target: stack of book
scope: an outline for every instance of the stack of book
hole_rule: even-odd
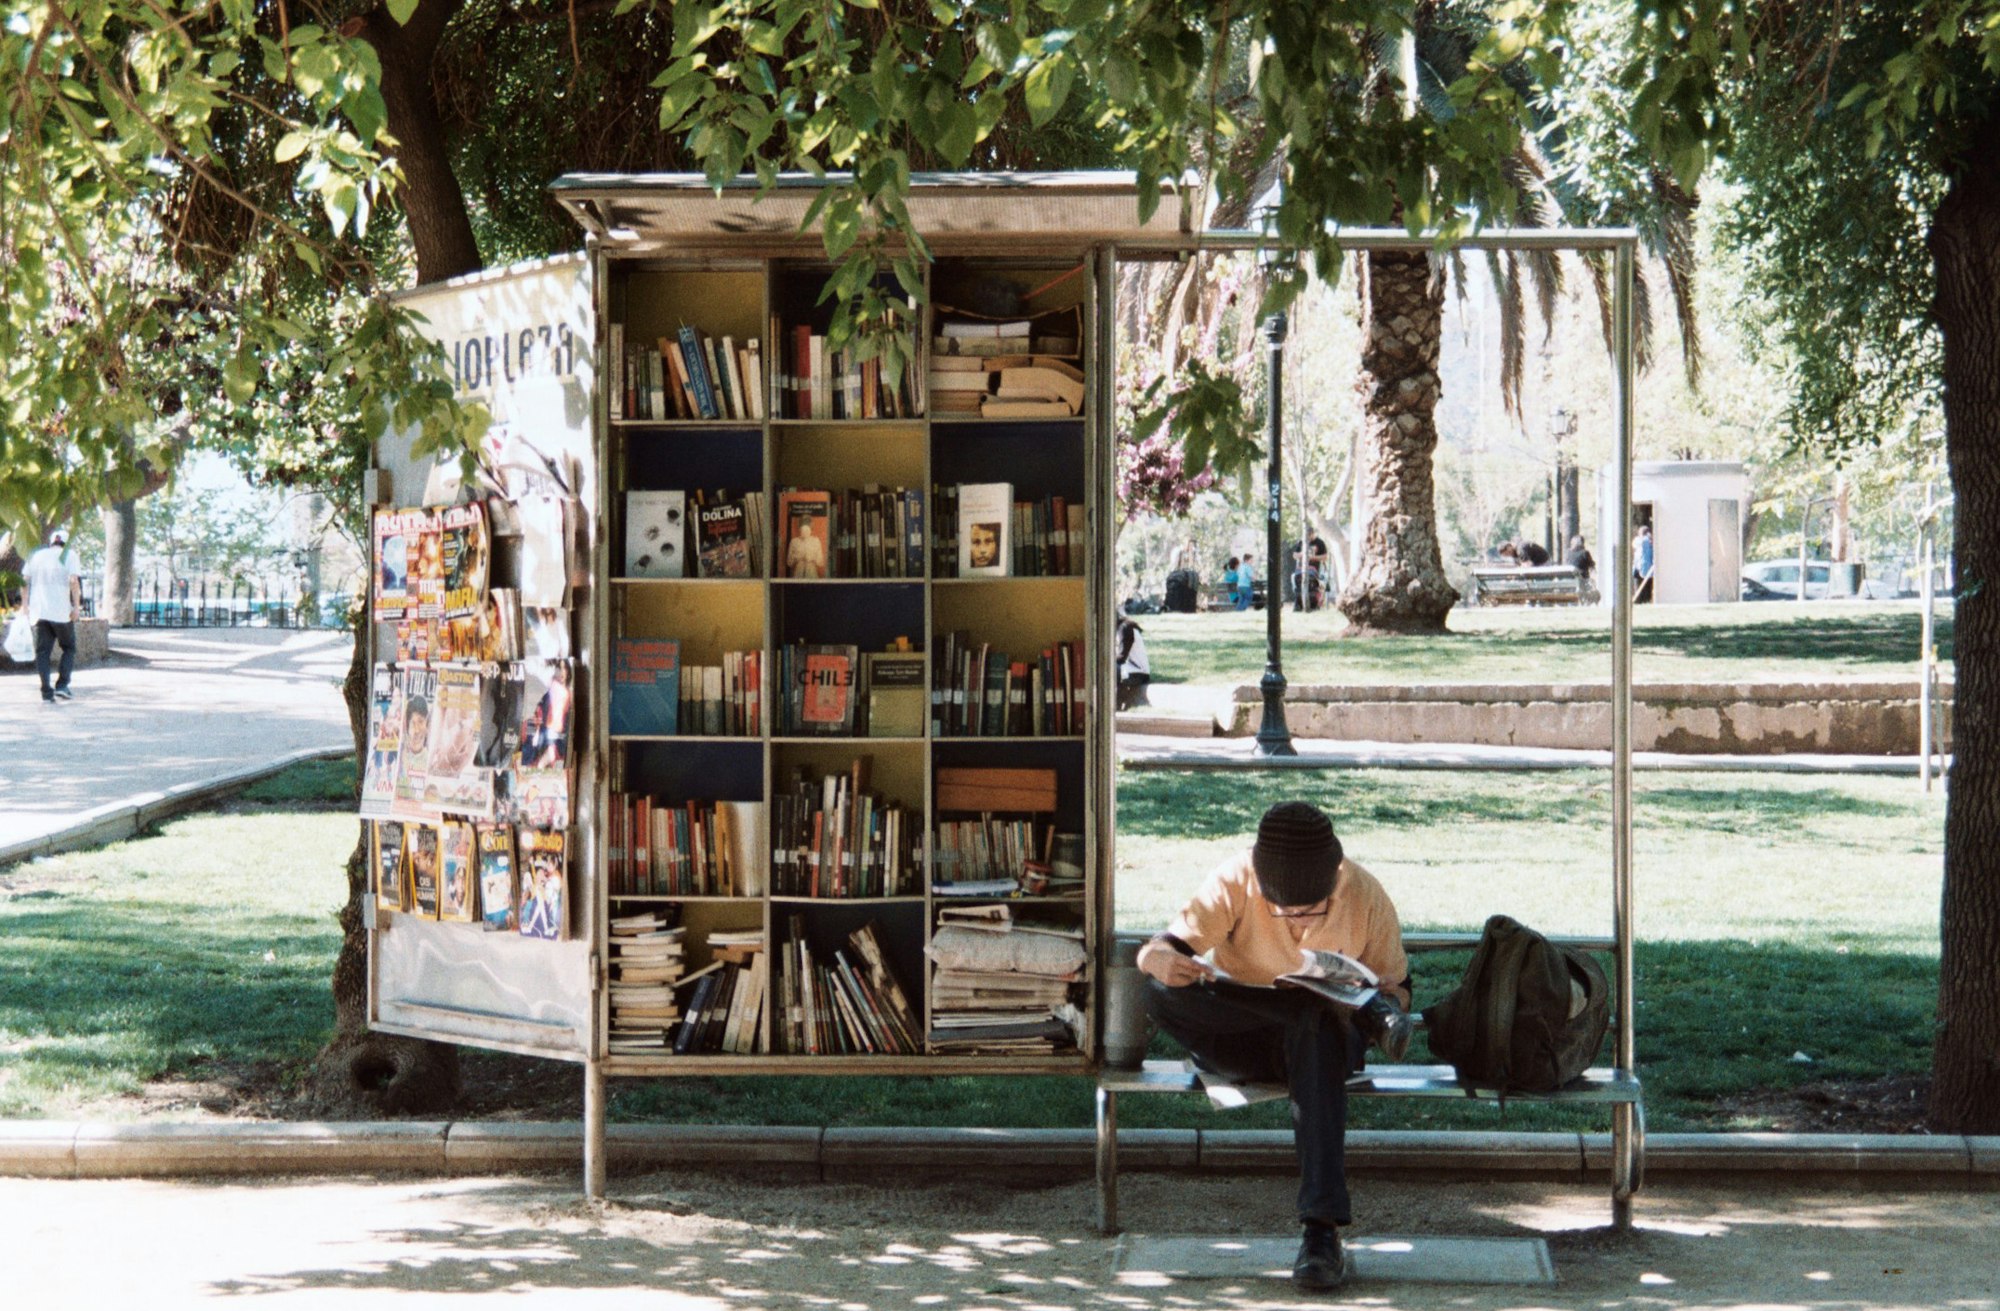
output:
[[[951,631],[938,650],[931,687],[932,736],[941,737],[1071,736],[1083,732],[1085,682],[1081,641],[1060,642],[1044,649],[1033,660],[1017,660],[962,631]]]
[[[1086,516],[1082,502],[1058,495],[1035,499],[1015,498],[1011,484],[936,484],[932,490],[933,524],[932,570],[935,577],[1012,576],[1017,577],[1082,576],[1086,562]]]
[[[707,940],[713,959],[709,966],[682,979],[677,989],[686,997],[686,1015],[674,1035],[671,1049],[678,1055],[710,1053],[751,1054],[767,1050],[762,1021],[768,994],[769,970],[762,929],[709,933]]]
[[[665,896],[762,896],[766,864],[764,805],[761,801],[693,801],[670,803],[644,795],[618,792],[611,794],[606,826],[608,883],[612,897]]]
[[[803,915],[789,918],[789,937],[780,966],[785,1046],[789,1052],[818,1055],[913,1055],[920,1051],[920,1023],[902,988],[887,965],[871,921],[849,935],[847,948],[834,950],[831,962],[817,958],[806,938]]]
[[[906,369],[898,383],[891,384],[880,358],[863,360],[856,348],[829,349],[825,335],[804,324],[786,326],[775,316],[772,321],[772,339],[779,344],[780,367],[773,379],[770,405],[773,415],[792,420],[848,420],[920,418],[924,401],[915,371]]]
[[[762,421],[765,385],[761,343],[752,337],[739,343],[733,335],[714,338],[684,324],[674,336],[660,336],[651,343],[627,339],[624,323],[610,325],[610,363],[613,373],[609,395],[612,419]]]
[[[611,1053],[664,1051],[667,1032],[681,1016],[673,991],[684,971],[685,928],[671,926],[665,913],[649,912],[610,918],[608,953],[611,972],[609,987],[610,1025],[608,1044]]]
[[[945,420],[970,417],[1020,419],[1070,418],[1081,412],[1085,396],[1084,373],[1069,360],[1037,352],[1030,321],[1018,320],[1005,322],[948,322],[941,324],[933,345],[927,381],[933,416]],[[1043,344],[1072,345],[1068,340]]]
[[[810,769],[801,765],[786,788],[773,798],[772,888],[777,895],[834,898],[913,896],[921,892],[918,851],[919,817],[910,809],[868,789],[870,760],[858,756],[849,770],[815,778]]]
[[[1017,922],[1006,904],[940,907],[937,931],[927,952],[934,964],[928,1049],[941,1054],[1045,1054],[1073,1044],[1075,1035],[1060,1014],[1070,1006],[1072,988],[1086,978],[1081,929],[1063,925]]]

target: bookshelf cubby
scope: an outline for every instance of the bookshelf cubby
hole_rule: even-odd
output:
[[[607,260],[607,341],[677,348],[681,328],[744,353],[753,340],[765,369],[761,419],[696,419],[669,403],[640,418],[628,390],[604,432],[610,638],[675,638],[686,665],[713,664],[736,650],[762,653],[762,718],[755,733],[737,737],[696,734],[608,736],[606,774],[613,798],[655,797],[663,808],[719,800],[761,806],[763,875],[751,894],[722,897],[633,891],[630,877],[597,879],[600,923],[630,925],[647,913],[682,929],[684,978],[711,963],[710,935],[758,934],[769,978],[749,1049],[675,1050],[676,1025],[662,1024],[658,1048],[607,1010],[606,1073],[634,1075],[769,1069],[961,1072],[1083,1069],[1089,1062],[1095,1024],[1087,971],[1060,990],[1083,1024],[1019,1050],[930,1037],[934,967],[925,953],[938,929],[969,905],[1095,935],[1097,862],[1087,718],[1100,703],[1084,525],[1098,523],[1091,450],[1102,421],[1088,401],[1073,415],[1005,419],[930,411],[922,402],[938,325],[976,306],[1035,291],[1022,318],[1034,337],[1087,379],[1093,366],[1093,281],[1082,256],[1041,259],[940,259],[932,271],[938,308],[911,337],[911,378],[899,400],[880,389],[867,399],[829,374],[817,402],[797,396],[798,334],[824,336],[831,322],[824,265],[780,257],[752,260]],[[893,735],[870,734],[862,676],[870,654],[901,648],[922,665],[924,702],[940,684],[932,660],[953,634],[1028,664],[1062,643],[1077,647],[1079,722],[1065,732],[963,737],[944,734],[913,704]],[[934,803],[940,768],[1043,770],[1055,779],[1054,809],[1026,819],[1044,849],[1060,833],[1084,881],[1034,879],[1045,859],[1026,871],[1034,890],[966,898],[939,890],[938,825],[945,816]],[[749,578],[698,577],[694,534],[685,543],[689,577],[637,577],[625,556],[628,493],[685,492],[692,517],[696,494],[764,497],[766,546]],[[854,837],[857,764],[869,816],[893,807],[910,848],[899,887],[871,864],[842,864],[822,850],[819,887],[798,885],[779,815],[803,775],[816,797],[829,779],[842,781],[842,838]],[[939,489],[1005,483],[1026,539],[1014,538],[1003,576],[958,577],[956,526],[935,519]],[[860,703],[848,732],[806,726],[787,713],[784,672],[793,653],[853,650],[848,696]],[[870,1015],[871,987],[839,972],[861,970],[854,935],[866,925],[909,1005],[914,1034]],[[810,547],[789,564],[783,496],[824,490],[834,508],[820,569]],[[800,975],[809,961],[821,978],[821,1028],[809,1038],[800,1026]],[[871,542],[864,526],[909,525],[913,507],[921,521],[900,543]],[[839,516],[842,496],[864,497],[872,518]],[[684,1008],[698,983],[681,983],[675,993]],[[886,493],[914,491],[916,506]]]

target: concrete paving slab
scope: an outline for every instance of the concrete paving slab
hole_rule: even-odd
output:
[[[821,1146],[821,1163],[826,1172],[959,1168],[1002,1169],[1088,1169],[1095,1160],[1095,1132],[1080,1129],[880,1128],[828,1128]]]
[[[1545,1241],[1538,1238],[1473,1238],[1427,1235],[1349,1235],[1345,1235],[1348,1279],[1354,1282],[1547,1286],[1555,1283],[1555,1269]],[[1175,1280],[1289,1279],[1298,1243],[1297,1237],[1248,1237],[1240,1235],[1197,1235],[1189,1236],[1128,1236],[1120,1241],[1115,1264],[1121,1285],[1155,1286]]]
[[[442,1172],[446,1167],[444,1122],[363,1122],[359,1123],[257,1123],[217,1125],[194,1123],[123,1123],[82,1125],[75,1136],[75,1174],[81,1178],[322,1172]]]
[[[0,1120],[0,1175],[31,1178],[67,1178],[75,1175],[75,1140],[81,1126],[78,1122],[33,1120],[15,1121]]]

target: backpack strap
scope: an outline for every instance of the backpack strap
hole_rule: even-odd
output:
[[[1474,1028],[1477,1045],[1475,1053],[1479,1068],[1501,1072],[1496,1086],[1504,1091],[1511,1076],[1511,1051],[1520,979],[1527,954],[1534,945],[1534,936],[1530,930],[1510,920],[1499,929],[1506,935],[1497,946],[1484,979],[1479,1011]],[[1489,920],[1489,933],[1496,928]]]

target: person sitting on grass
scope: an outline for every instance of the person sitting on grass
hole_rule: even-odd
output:
[[[1148,976],[1145,1007],[1160,1027],[1184,1045],[1200,1069],[1236,1082],[1284,1082],[1288,1087],[1301,1180],[1296,1210],[1304,1235],[1292,1276],[1300,1288],[1316,1291],[1338,1287],[1344,1278],[1344,1254],[1337,1227],[1351,1223],[1351,1208],[1344,1168],[1347,1078],[1361,1068],[1371,1038],[1394,1061],[1405,1053],[1413,1026],[1408,1017],[1409,973],[1397,911],[1378,880],[1346,858],[1328,816],[1307,802],[1289,801],[1270,807],[1260,822],[1254,846],[1212,871],[1170,926],[1140,949],[1136,965]],[[1384,983],[1376,998],[1360,1011],[1349,1012],[1305,990],[1272,988],[1275,978],[1298,969],[1306,950],[1340,951],[1371,968]]]

